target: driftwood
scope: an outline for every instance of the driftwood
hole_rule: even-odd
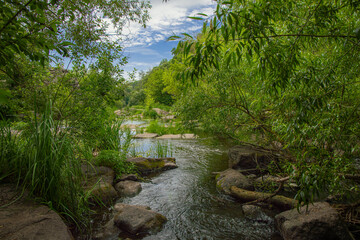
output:
[[[274,205],[283,209],[291,209],[297,206],[298,203],[297,200],[292,199],[284,196],[279,195],[275,195],[271,193],[266,193],[260,192],[250,191],[232,186],[230,189],[233,196],[234,196],[244,202],[266,202]]]

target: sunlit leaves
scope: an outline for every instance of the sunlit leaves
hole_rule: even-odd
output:
[[[358,97],[360,93],[360,60],[359,23],[358,18],[360,5],[351,0],[347,1],[247,1],[233,0],[219,2],[212,18],[203,25],[202,33],[195,38],[182,38],[175,53],[182,55],[185,69],[180,75],[182,79],[200,85],[205,81],[209,81],[206,90],[230,79],[212,78],[216,73],[242,69],[243,77],[234,79],[233,88],[226,87],[226,91],[211,92],[212,95],[221,94],[226,99],[233,97],[233,102],[214,101],[206,100],[214,108],[219,108],[218,112],[224,113],[225,109],[240,109],[249,116],[248,123],[258,126],[266,133],[266,140],[278,142],[293,157],[286,168],[286,174],[292,175],[301,188],[296,196],[301,202],[308,203],[321,191],[346,191],[353,188],[339,189],[343,178],[331,178],[331,176],[352,170],[345,164],[354,160],[353,149],[358,148],[360,125],[357,119],[360,117],[360,101]],[[223,133],[229,127],[224,123]],[[220,116],[217,120],[224,121]]]

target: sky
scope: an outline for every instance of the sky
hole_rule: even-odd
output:
[[[123,41],[124,53],[128,58],[128,64],[124,67],[125,77],[136,68],[139,71],[146,71],[159,64],[161,60],[165,58],[169,60],[172,58],[171,51],[177,45],[177,41],[166,41],[168,37],[186,32],[187,33],[195,33],[200,31],[202,27],[202,21],[193,20],[188,18],[188,16],[194,16],[198,13],[204,13],[211,16],[216,6],[216,2],[212,0],[170,0],[166,3],[161,0],[150,0],[152,7],[149,12],[151,18],[147,23],[147,27],[144,29],[138,24],[133,23],[127,26],[123,30],[123,35],[126,36]]]

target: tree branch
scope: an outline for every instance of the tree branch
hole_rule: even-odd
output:
[[[34,0],[29,0],[14,16],[8,20],[8,21],[0,30],[0,35],[8,25],[19,15],[22,11],[26,9],[26,7]]]

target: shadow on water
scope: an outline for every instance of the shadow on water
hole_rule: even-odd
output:
[[[273,219],[264,214],[255,220],[248,219],[242,215],[240,204],[230,197],[219,192],[216,188],[215,180],[212,172],[221,171],[227,169],[227,151],[228,147],[220,143],[210,143],[203,140],[161,140],[163,144],[171,144],[173,149],[172,155],[176,158],[178,168],[176,169],[164,172],[152,178],[150,182],[142,183],[142,192],[135,197],[118,200],[124,203],[135,205],[145,205],[167,217],[168,221],[160,232],[155,235],[148,236],[142,239],[150,240],[161,239],[229,239],[259,240],[262,239],[277,239]],[[144,139],[140,139],[135,142],[145,151],[151,148],[158,140]]]

